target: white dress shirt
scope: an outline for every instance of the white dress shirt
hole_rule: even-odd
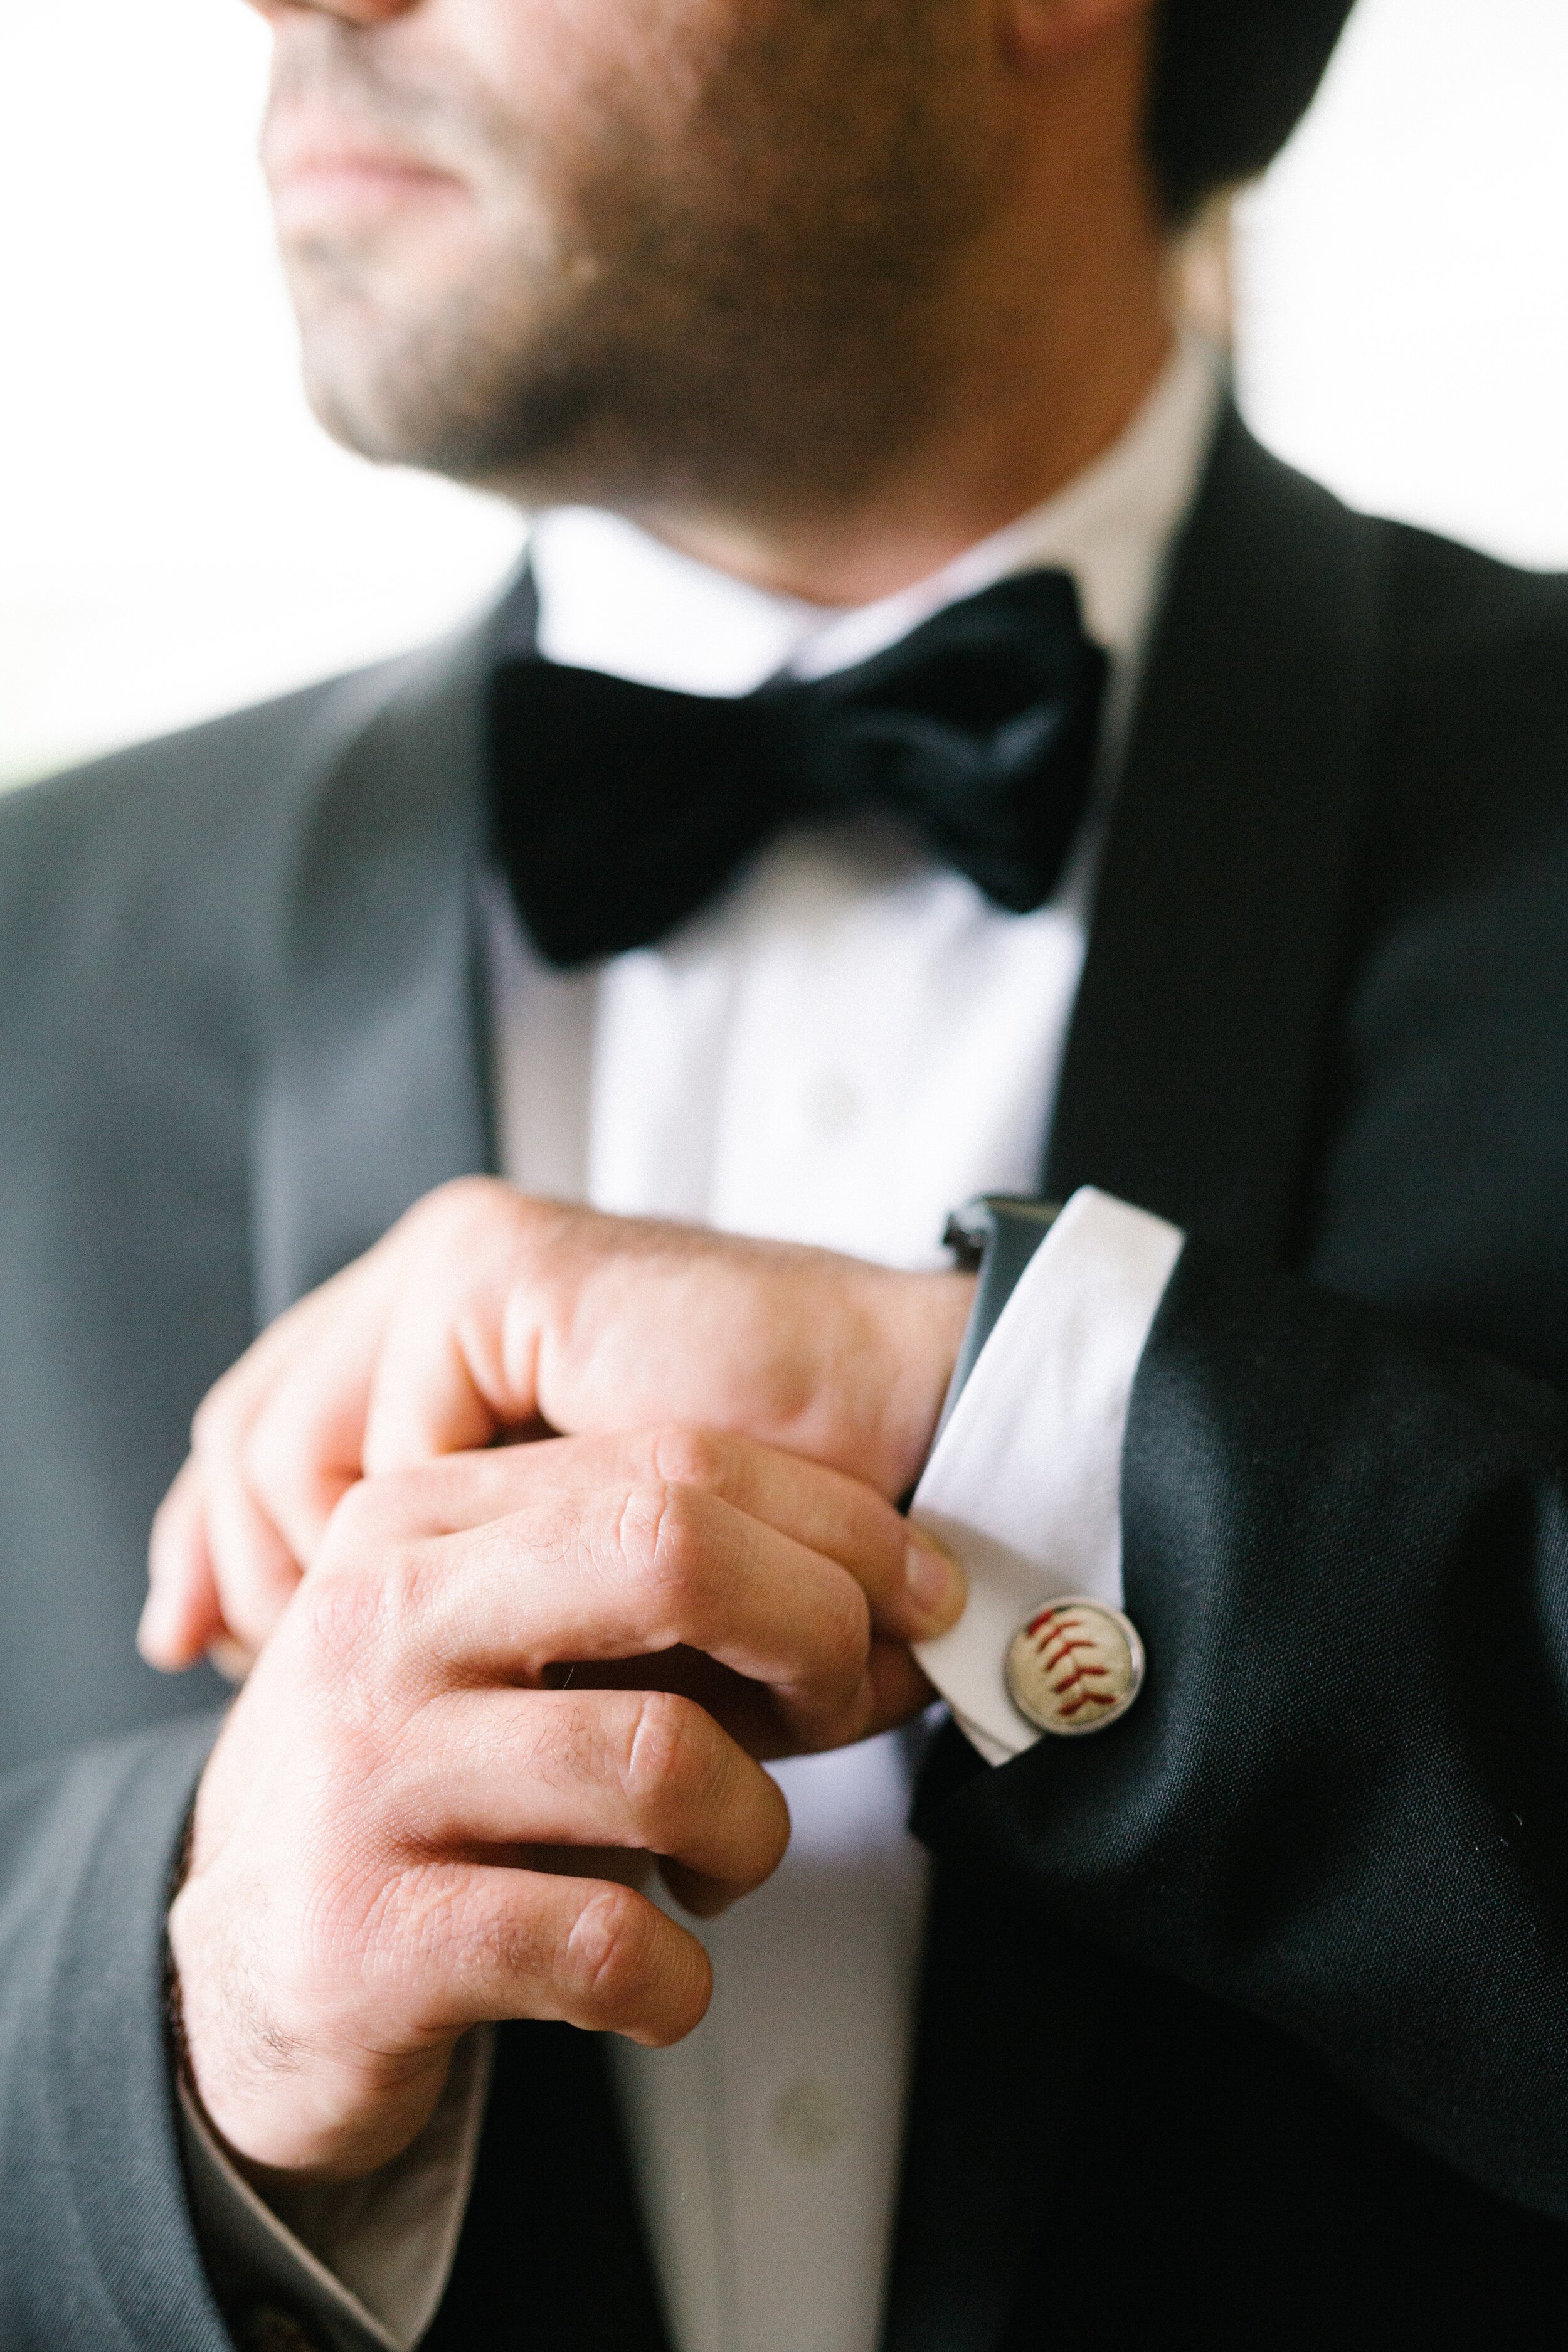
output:
[[[498,881],[487,897],[501,1166],[524,1190],[846,1250],[899,1266],[939,1265],[946,1211],[976,1192],[1035,1192],[1081,963],[1100,826],[1092,816],[1057,897],[1033,915],[1011,916],[878,824],[791,832],[669,940],[577,974],[553,972],[531,952]],[[924,1856],[904,1827],[921,1727],[852,1749],[773,1767],[792,1809],[791,1849],[771,1882],[717,1922],[690,1923],[714,1958],[715,1997],[703,2024],[671,2052],[612,2046],[636,2177],[678,2352],[875,2352],[893,2208],[925,1880]],[[545,515],[532,535],[542,650],[555,659],[688,691],[739,695],[779,671],[820,677],[890,645],[942,605],[1035,564],[1068,569],[1111,667],[1100,810],[1113,778],[1163,568],[1211,440],[1220,386],[1213,354],[1188,337],[1123,440],[1062,493],[907,593],[843,614],[767,595],[683,559],[614,517],[575,509]],[[1131,1377],[1182,1236],[1140,1210],[1084,1192],[1069,1204],[1016,1289],[931,1459],[914,1507],[964,1559],[973,1597],[959,1627],[922,1653],[930,1674],[984,1755],[999,1763],[1036,1737],[1006,1698],[1001,1663],[1011,1633],[1042,1600],[1068,1591],[1121,1600],[1118,1472]],[[438,2305],[469,2182],[483,2083],[483,2036],[419,2147],[384,2179],[272,2213],[232,2174],[187,2098],[187,2134],[205,2244],[218,2273],[287,2294],[338,2345],[408,2352]]]

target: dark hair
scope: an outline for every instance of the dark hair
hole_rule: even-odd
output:
[[[1164,210],[1174,225],[1184,225],[1218,191],[1258,173],[1279,153],[1315,93],[1352,5],[1352,0],[1158,0],[1147,133],[1150,156]]]

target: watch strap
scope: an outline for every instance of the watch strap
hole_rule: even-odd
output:
[[[951,1213],[944,1234],[944,1244],[952,1252],[959,1270],[979,1274],[976,1293],[942,1413],[938,1433],[945,1427],[959,1396],[1016,1285],[1060,1213],[1060,1204],[1025,1195],[988,1194],[975,1197]]]

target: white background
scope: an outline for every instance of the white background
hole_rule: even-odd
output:
[[[514,555],[519,525],[503,509],[436,483],[367,467],[329,446],[305,414],[251,155],[267,37],[238,0],[3,0],[0,59],[0,779],[13,780],[420,639],[475,605]],[[1239,252],[1240,379],[1247,415],[1268,441],[1360,503],[1430,523],[1531,563],[1568,563],[1568,5],[1552,0],[1363,0],[1321,101],[1288,156],[1243,209]]]

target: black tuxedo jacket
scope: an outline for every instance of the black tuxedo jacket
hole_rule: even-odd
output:
[[[1191,1233],[1138,1374],[1123,1470],[1127,1591],[1151,1658],[1145,1696],[1114,1732],[984,1769],[952,1730],[930,1759],[916,1819],[937,1860],[887,2352],[1032,2352],[1088,2331],[1115,2344],[1556,2341],[1568,2303],[1568,589],[1346,510],[1259,452],[1230,418],[1175,562],[1110,841],[1043,1185],[1058,1196],[1089,1180]],[[161,2023],[162,1904],[212,1719],[199,1685],[159,1683],[132,1655],[147,1525],[199,1396],[265,1317],[366,1244],[431,1183],[492,1160],[474,941],[482,636],[123,755],[0,806],[0,1732],[11,1771],[0,1783],[0,2345],[208,2351],[227,2340],[192,2242]],[[595,2044],[564,2028],[507,2028],[477,2191],[436,2344],[651,2352],[664,2338]]]

